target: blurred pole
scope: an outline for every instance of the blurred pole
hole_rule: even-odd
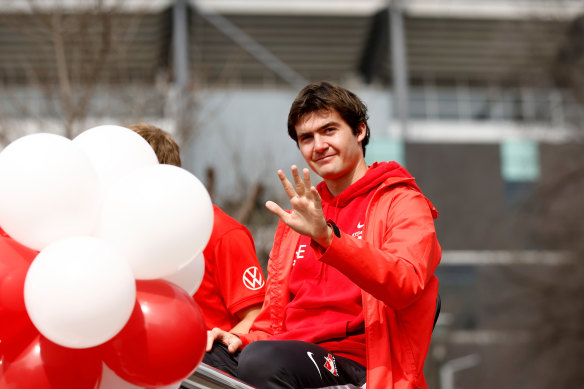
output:
[[[188,7],[187,0],[175,0],[172,16],[173,18],[173,58],[174,86],[173,101],[175,116],[175,135],[177,135],[180,141],[184,141],[188,137],[189,129],[189,123],[188,116],[190,98],[188,89],[189,83],[188,33]]]
[[[408,129],[409,108],[408,101],[408,79],[407,54],[405,38],[405,33],[403,21],[403,0],[388,0],[388,4],[389,38],[391,54],[393,93],[393,103],[394,111],[397,116],[400,127],[400,138],[407,141]]]
[[[187,88],[189,78],[188,41],[187,0],[176,0],[173,10],[173,45],[174,49],[173,54],[175,85],[180,88]]]
[[[443,364],[440,369],[440,389],[455,389],[454,380],[454,374],[459,371],[476,366],[480,363],[480,356],[476,354],[471,354],[466,356],[459,358],[451,360]]]

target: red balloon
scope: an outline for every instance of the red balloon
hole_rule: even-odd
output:
[[[63,347],[53,343],[41,335],[34,328],[2,341],[2,354],[0,366],[0,388],[7,389],[33,388],[38,389],[95,389],[99,387],[101,377],[102,363],[97,348],[87,349],[72,349]]]
[[[38,251],[32,249],[19,243],[12,238],[0,227],[0,238],[5,238],[4,241],[7,246],[10,246],[11,250],[12,250],[21,257],[25,259],[30,262],[35,258],[38,253]],[[4,253],[1,250],[0,253]]]
[[[201,311],[190,295],[181,288],[164,280],[151,280],[147,281],[137,280],[137,304],[128,322],[119,334],[101,346],[104,361],[119,377],[132,384],[145,387],[153,387],[170,385],[183,380],[193,372],[204,356],[206,344],[206,328]]]
[[[25,328],[32,325],[26,311],[24,300],[24,283],[27,271],[31,263],[38,253],[38,252],[20,244],[7,235],[0,228],[0,340],[4,340],[16,334]]]

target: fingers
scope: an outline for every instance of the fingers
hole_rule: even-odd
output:
[[[218,337],[220,335],[220,331],[222,331],[218,328],[213,328],[212,330],[208,331],[207,332],[207,339],[206,352],[209,352],[212,348],[214,342]]]
[[[228,346],[228,350],[230,353],[234,353],[242,346],[242,342],[240,338],[238,336],[234,335],[233,334],[231,339],[230,337],[230,341]]]
[[[222,330],[218,328],[214,328],[207,332],[207,341],[206,352],[208,352],[212,349],[214,341],[219,341],[225,345],[230,353],[234,353],[241,347],[242,343],[241,339],[236,335]]]
[[[304,185],[307,191],[310,191],[312,187],[312,186],[309,169],[305,168],[304,167],[303,172]]]
[[[281,207],[274,202],[272,201],[267,201],[265,204],[266,208],[277,216],[283,219],[288,215]]]
[[[289,181],[284,173],[279,169],[277,173],[282,183],[283,188],[290,199],[296,196],[303,196],[307,193],[310,193],[310,189],[312,186],[309,170],[306,168],[303,169],[301,179],[300,174],[296,165],[292,165],[291,168],[292,177],[294,182],[294,185]]]
[[[296,190],[296,191],[299,196],[303,196],[305,194],[306,190],[305,184],[301,178],[298,169],[295,165],[292,165],[291,168],[292,175]],[[309,189],[311,187],[308,187],[308,191]],[[304,175],[304,170],[303,173]]]
[[[291,199],[296,196],[296,192],[293,186],[287,178],[285,174],[280,170],[278,170],[277,174],[281,181],[283,187],[286,193],[290,199]]]
[[[218,328],[213,328],[212,330],[208,331],[207,332],[207,344],[206,351],[210,351],[212,348],[213,344],[215,341],[219,341],[223,343],[227,346],[229,345],[226,342],[227,337],[232,334]]]
[[[319,209],[323,208],[322,207],[321,198],[316,187],[312,186],[311,186],[310,190],[312,194],[315,206]]]

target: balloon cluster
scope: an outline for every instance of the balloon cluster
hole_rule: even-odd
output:
[[[42,133],[24,136],[11,143],[0,152],[0,388],[85,389],[177,388],[195,369],[204,355],[206,332],[202,314],[191,296],[199,286],[204,272],[203,250],[210,236],[213,223],[213,211],[210,197],[200,181],[184,169],[159,163],[153,150],[143,138],[127,128],[116,126],[99,126],[87,130],[72,140],[58,135]]]

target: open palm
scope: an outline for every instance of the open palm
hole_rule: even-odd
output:
[[[278,169],[278,175],[282,183],[284,190],[288,196],[292,207],[292,211],[288,212],[282,209],[279,205],[272,201],[266,202],[266,207],[292,229],[299,233],[310,237],[318,243],[326,247],[330,241],[331,235],[326,221],[323,214],[321,200],[319,193],[311,183],[309,171],[305,168],[302,173],[303,177],[301,178],[297,167],[293,165],[291,169],[294,185],[290,182],[282,171]]]

